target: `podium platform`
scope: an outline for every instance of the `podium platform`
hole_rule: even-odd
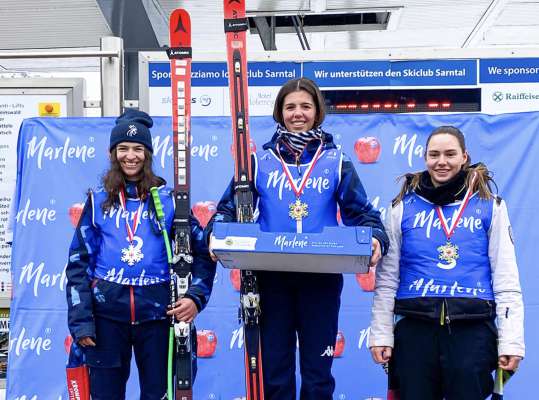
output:
[[[371,255],[372,232],[370,227],[326,227],[321,233],[267,232],[261,231],[259,224],[221,223],[214,223],[212,244],[213,251],[225,268],[256,270],[323,273],[367,273],[369,260]]]

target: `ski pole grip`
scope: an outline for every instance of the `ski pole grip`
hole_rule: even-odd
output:
[[[150,191],[154,204],[156,212],[156,216],[161,229],[165,245],[168,260],[169,264],[172,264],[172,251],[170,247],[170,243],[167,230],[166,225],[165,217],[162,203],[160,199],[157,187],[151,187]]]
[[[157,187],[153,187],[149,189],[155,206],[156,214],[157,218],[163,229],[165,228],[164,224],[164,222],[165,224],[163,207],[158,193],[158,189]]]

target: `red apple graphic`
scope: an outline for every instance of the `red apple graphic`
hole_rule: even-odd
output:
[[[336,337],[336,341],[334,353],[334,357],[341,357],[344,351],[345,343],[345,338],[343,332],[339,330]]]
[[[70,221],[73,227],[77,227],[79,221],[83,211],[84,205],[83,203],[73,203],[69,208],[68,213],[70,220]]]
[[[217,337],[214,331],[210,330],[197,330],[197,353],[198,357],[203,358],[209,358],[213,356],[216,350],[217,342]]]
[[[256,144],[253,140],[251,137],[249,142],[250,144],[250,149],[251,153],[255,153],[257,150]],[[233,158],[235,158],[235,154],[234,143],[232,143],[230,147],[230,151]]]
[[[64,341],[64,346],[65,350],[68,355],[70,354],[71,347],[73,340],[71,335],[67,335]]]
[[[357,139],[354,145],[354,150],[358,158],[361,163],[374,163],[378,160],[381,150],[381,146],[379,140],[375,137],[362,137]]]
[[[216,212],[217,206],[216,202],[212,201],[199,201],[192,207],[192,211],[195,216],[200,223],[203,228],[205,228],[211,218]]]
[[[230,272],[230,280],[235,290],[238,291],[240,290],[240,270],[238,269],[232,269]]]
[[[356,279],[359,284],[363,290],[363,291],[370,292],[374,291],[375,285],[375,281],[376,267],[370,267],[368,273],[360,273],[356,274]]]

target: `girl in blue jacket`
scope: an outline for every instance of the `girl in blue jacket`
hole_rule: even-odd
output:
[[[352,226],[371,226],[373,233],[373,254],[369,262],[374,266],[389,245],[379,214],[368,201],[365,191],[350,159],[339,150],[333,142],[332,136],[321,128],[325,113],[324,100],[318,87],[309,79],[301,78],[287,82],[280,90],[275,103],[273,116],[278,126],[271,140],[263,146],[263,150],[255,154],[252,162],[255,187],[254,200],[257,205],[258,221],[263,231],[300,232],[320,232],[324,226],[337,226],[337,205],[344,225]],[[300,395],[301,400],[331,400],[335,385],[331,370],[338,325],[338,317],[343,280],[342,274],[333,274],[261,271],[256,273],[259,286],[261,309],[260,319],[264,392],[266,400],[296,400],[296,343],[299,342],[301,384]],[[236,222],[233,182],[223,196],[207,229],[211,231],[213,222]]]
[[[145,112],[129,110],[117,119],[110,137],[110,167],[103,178],[101,188],[94,192],[90,192],[70,248],[67,275],[68,324],[73,340],[83,347],[90,372],[90,387],[92,399],[124,399],[133,350],[138,369],[141,400],[158,400],[166,397],[167,383],[167,350],[170,314],[182,321],[191,322],[207,303],[211,292],[216,264],[210,260],[202,229],[195,218],[191,217],[192,240],[195,259],[192,267],[193,283],[184,297],[169,309],[169,270],[165,246],[157,224],[154,205],[150,193],[150,187],[158,187],[166,219],[166,230],[171,229],[174,212],[174,197],[162,178],[155,175],[152,169],[152,146],[150,130],[153,122]]]

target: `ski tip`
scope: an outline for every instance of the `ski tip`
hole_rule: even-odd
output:
[[[245,17],[245,0],[224,0],[224,14],[225,18],[229,19],[236,18],[241,18]]]
[[[191,46],[191,26],[190,15],[185,9],[177,8],[170,14],[169,21],[170,47],[186,46]]]

